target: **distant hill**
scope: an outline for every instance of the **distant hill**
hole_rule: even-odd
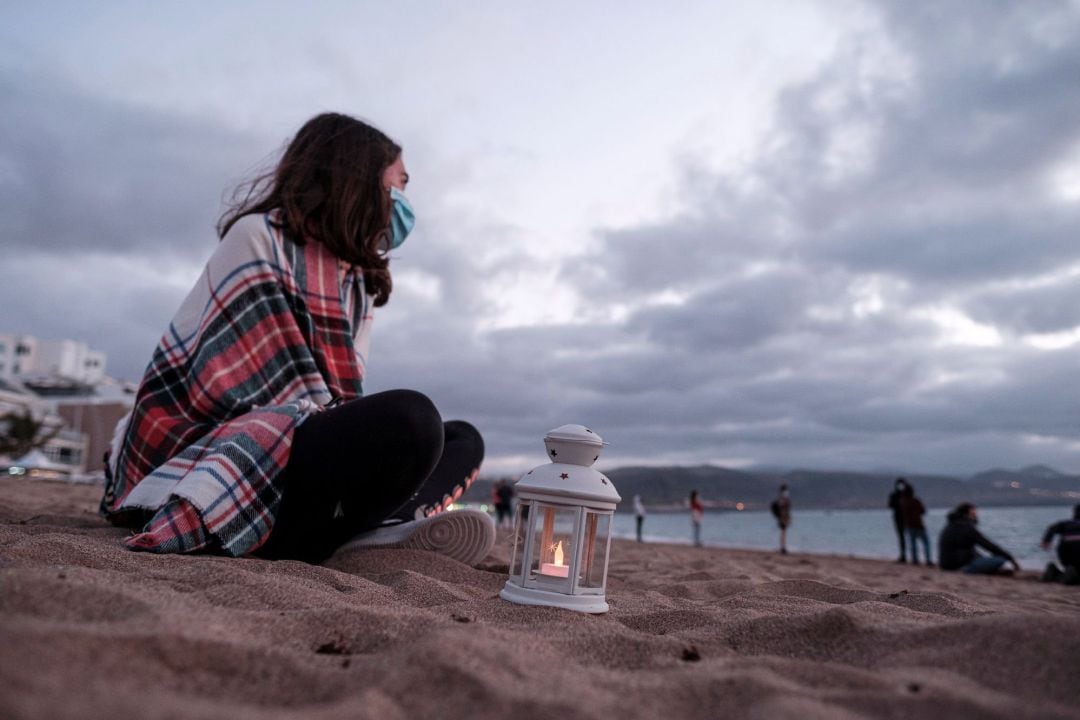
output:
[[[739,502],[747,510],[766,509],[782,483],[788,484],[796,508],[835,509],[884,508],[897,474],[799,470],[781,471],[752,470],[746,471],[706,465],[701,466],[643,467],[623,467],[606,472],[627,505],[634,494],[640,494],[645,504],[655,510],[675,510],[684,508],[691,490],[697,489],[707,507],[734,509]],[[1016,470],[993,469],[965,478],[937,475],[904,474],[925,504],[931,507],[948,507],[965,501],[985,506],[1020,505],[1070,505],[1080,502],[1080,475],[1067,475],[1042,464]],[[481,477],[462,499],[472,502],[488,502],[495,479]]]

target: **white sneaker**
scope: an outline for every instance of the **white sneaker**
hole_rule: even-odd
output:
[[[363,547],[391,547],[432,551],[469,565],[475,565],[488,555],[495,543],[495,523],[488,514],[474,509],[462,509],[444,512],[428,518],[381,527],[358,535],[343,545],[339,550],[345,550]]]

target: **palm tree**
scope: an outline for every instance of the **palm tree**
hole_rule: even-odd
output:
[[[62,425],[49,423],[44,417],[40,420],[34,417],[28,408],[24,407],[17,411],[12,410],[0,416],[0,454],[7,454],[14,458],[20,457],[34,449],[41,447],[47,443],[60,432]]]

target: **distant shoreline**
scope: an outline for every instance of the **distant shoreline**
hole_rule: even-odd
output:
[[[1039,502],[1027,503],[1005,502],[988,502],[974,503],[980,507],[1006,508],[1015,507],[1031,508],[1046,507],[1061,507],[1070,508],[1078,502],[1074,500],[1063,500],[1059,502]],[[892,512],[885,506],[796,506],[795,511],[806,510],[839,512],[846,511],[880,510],[885,513]],[[768,505],[762,505],[740,509],[731,506],[709,505],[706,501],[705,508],[706,513],[749,513],[760,512],[769,513]],[[645,500],[647,513],[670,515],[688,512],[688,506],[664,505],[651,505]],[[928,505],[927,511],[950,511],[955,505]],[[632,506],[621,504],[615,512],[623,514],[633,514]]]

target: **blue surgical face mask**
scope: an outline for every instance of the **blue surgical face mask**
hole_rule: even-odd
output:
[[[390,230],[391,230],[390,249],[396,249],[402,244],[414,226],[415,222],[414,212],[405,195],[395,187],[390,187],[390,194],[392,202]]]

